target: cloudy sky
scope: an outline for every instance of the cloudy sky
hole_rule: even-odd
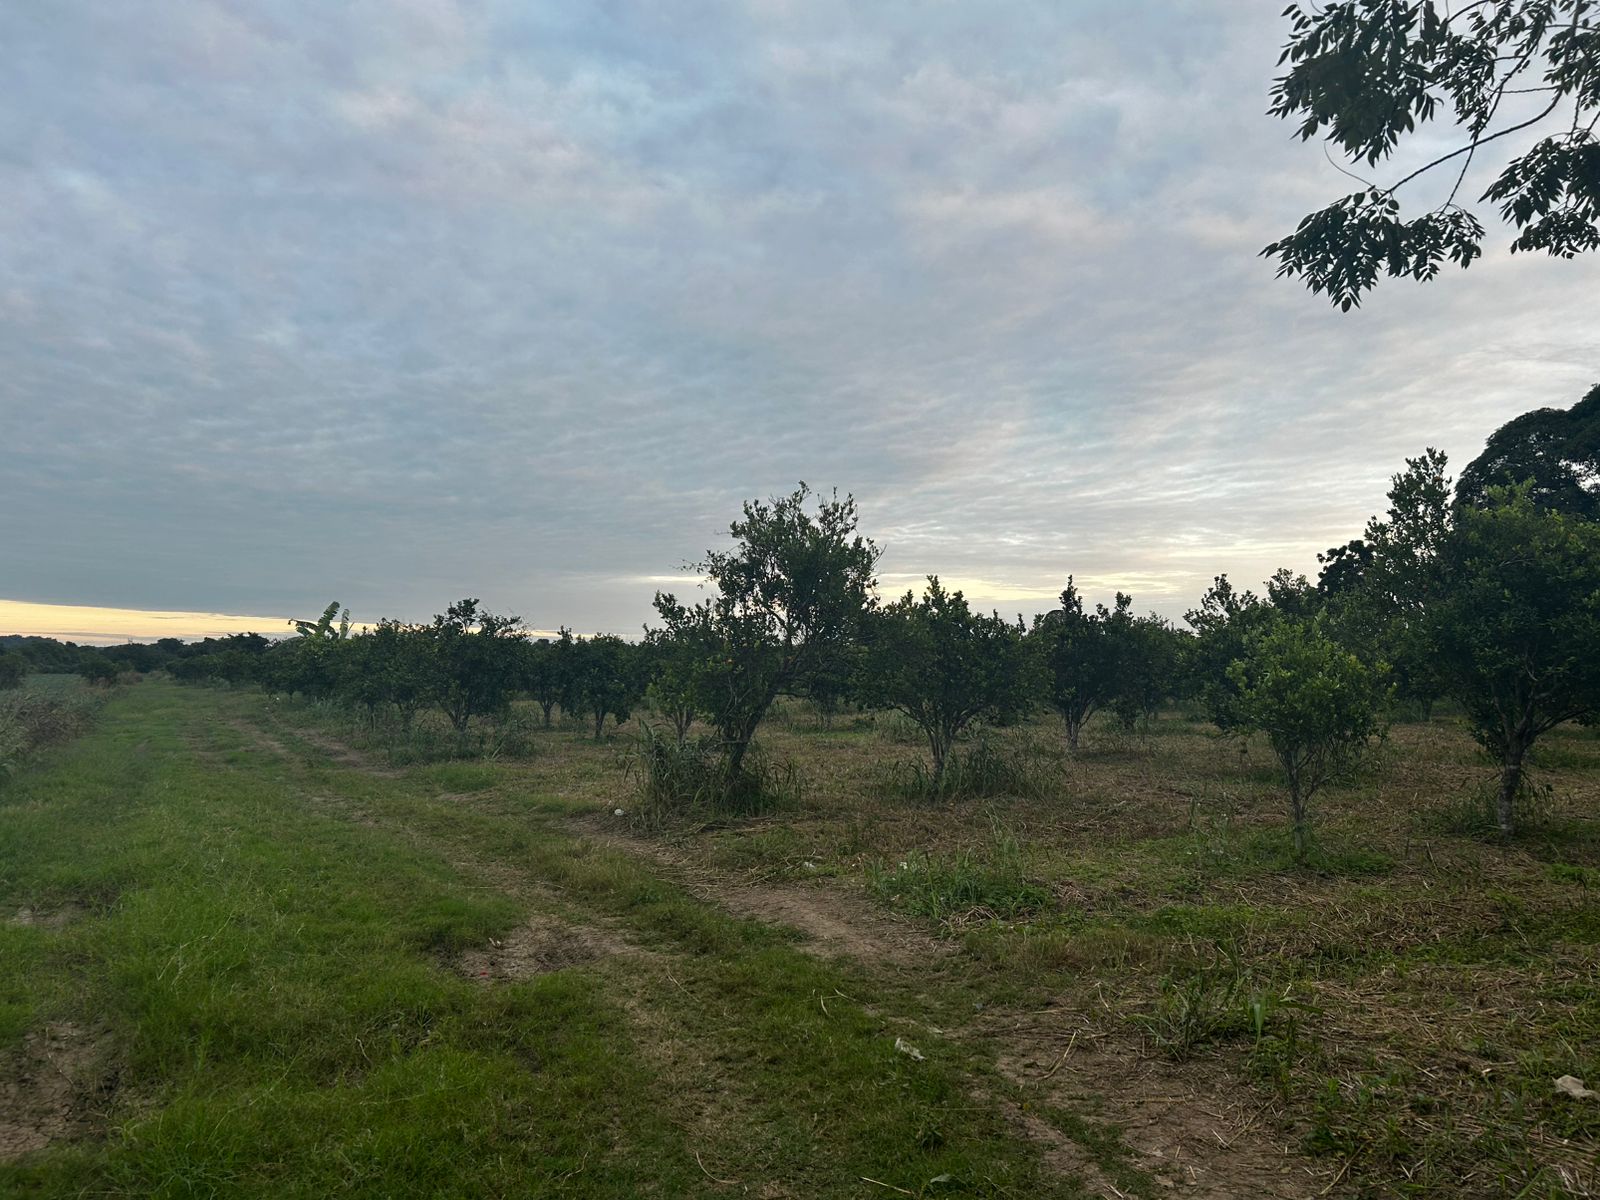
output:
[[[205,614],[311,616],[336,597],[361,618],[424,618],[465,593],[547,628],[637,630],[654,588],[721,536],[741,499],[810,484],[855,492],[891,590],[935,571],[984,604],[1035,612],[1073,571],[1094,598],[1129,589],[1141,607],[1181,614],[1217,571],[1253,585],[1281,564],[1313,571],[1315,550],[1356,533],[1405,455],[1436,444],[1463,465],[1493,428],[1532,406],[1572,404],[1600,377],[1599,265],[1508,256],[1498,227],[1485,261],[1427,286],[1390,282],[1360,312],[1340,315],[1256,256],[1262,245],[1353,184],[1264,110],[1283,32],[1278,2],[918,3],[413,0],[344,4],[55,0],[0,8],[0,362],[0,600],[0,623],[82,636],[233,627]],[[139,620],[96,609],[163,610]]]

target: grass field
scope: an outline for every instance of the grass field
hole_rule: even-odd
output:
[[[1563,1074],[1600,1086],[1600,737],[1560,729],[1543,749],[1528,834],[1507,848],[1482,836],[1480,802],[1492,774],[1452,720],[1398,727],[1367,771],[1321,798],[1314,866],[1294,868],[1270,761],[1174,714],[1143,736],[1092,727],[1085,751],[1069,760],[1048,723],[998,734],[1032,765],[1023,796],[929,804],[904,798],[895,766],[922,751],[893,719],[783,716],[764,739],[805,778],[803,802],[752,821],[640,831],[629,820],[628,729],[597,745],[575,729],[536,733],[529,756],[397,766],[307,708],[269,704],[260,694],[146,682],[114,694],[93,729],[0,782],[0,1194],[55,1196],[1049,1196],[1589,1195],[1600,1186],[1600,1101],[1557,1093]]]

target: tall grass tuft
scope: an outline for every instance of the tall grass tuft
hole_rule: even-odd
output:
[[[20,689],[0,693],[0,780],[14,771],[29,757],[45,747],[72,739],[87,731],[104,699],[104,693],[86,688],[75,678],[63,684],[52,677],[35,677]]]
[[[651,829],[678,822],[755,815],[800,803],[804,793],[804,779],[793,760],[774,759],[755,746],[746,754],[740,774],[730,777],[720,742],[710,737],[680,741],[675,736],[644,724],[626,767],[636,783],[638,797],[631,816],[635,824]]]
[[[884,790],[891,796],[911,800],[987,799],[1005,797],[1039,799],[1049,794],[1055,779],[1035,747],[1005,745],[990,737],[980,737],[970,747],[951,752],[942,775],[936,779],[931,764],[922,759],[900,760],[891,764],[884,773]]]
[[[1320,1009],[1288,992],[1259,987],[1235,950],[1217,943],[1218,959],[1212,963],[1180,975],[1169,975],[1162,979],[1160,994],[1151,1010],[1130,1016],[1154,1049],[1176,1061],[1187,1059],[1203,1046],[1218,1041],[1249,1037],[1256,1044],[1253,1059],[1257,1068],[1270,1076],[1299,1050],[1301,1038],[1300,1023],[1302,1016],[1320,1014]]]

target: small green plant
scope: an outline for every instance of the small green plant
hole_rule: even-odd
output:
[[[1600,886],[1600,871],[1595,868],[1565,863],[1551,863],[1548,869],[1549,877],[1555,881],[1574,884],[1586,888]]]
[[[1160,994],[1151,1011],[1135,1014],[1131,1020],[1142,1029],[1152,1046],[1168,1057],[1180,1061],[1191,1057],[1200,1047],[1218,1041],[1247,1037],[1253,1040],[1252,1062],[1260,1072],[1283,1083],[1284,1073],[1298,1057],[1300,1042],[1299,1016],[1317,1011],[1315,1007],[1285,991],[1281,993],[1257,986],[1235,950],[1217,942],[1218,959],[1212,963],[1179,976],[1169,975],[1162,980]]]
[[[892,865],[878,861],[867,866],[868,889],[883,902],[912,914],[928,917],[946,926],[969,919],[1013,920],[1045,911],[1053,901],[1051,890],[1025,876],[1020,846],[1013,835],[998,826],[987,853],[980,855],[969,849],[950,856],[935,857],[918,850]]]

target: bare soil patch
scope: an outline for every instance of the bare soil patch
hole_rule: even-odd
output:
[[[537,914],[501,939],[491,940],[488,945],[467,949],[456,962],[454,967],[465,977],[487,983],[512,982],[596,961],[631,949],[626,943],[605,931],[591,927],[576,925],[548,915]]]
[[[24,907],[19,909],[7,919],[7,923],[14,926],[28,927],[52,930],[59,930],[82,918],[87,910],[80,904],[70,901],[53,908],[38,908]]]
[[[1058,1177],[1078,1179],[1092,1194],[1103,1197],[1125,1197],[1127,1193],[1119,1190],[1085,1148],[1038,1115],[1009,1100],[997,1100],[980,1094],[979,1101],[996,1106],[1020,1134],[1038,1147],[1043,1161],[1050,1172]]]
[[[722,884],[700,888],[709,899],[735,915],[795,928],[807,936],[809,947],[821,953],[846,956],[863,962],[904,966],[935,964],[952,953],[950,943],[928,936],[924,931],[873,909],[861,889],[820,882],[815,884],[773,885]]]
[[[1334,1166],[1298,1154],[1257,1092],[1231,1077],[1222,1065],[1202,1058],[1180,1064],[1142,1054],[1139,1048],[1062,1019],[1066,1014],[1048,1012],[1008,1017],[996,1034],[1001,1045],[997,1065],[1002,1073],[1037,1098],[1035,1103],[1059,1107],[1119,1130],[1136,1163],[1173,1194],[1204,1200],[1227,1200],[1247,1196],[1284,1200],[1341,1195]],[[1095,1184],[1095,1174],[1077,1165],[1071,1146],[1047,1151],[1047,1159]],[[1024,1122],[1029,1134],[1051,1148],[1064,1139],[1058,1132],[1036,1119]]]
[[[104,1069],[106,1057],[92,1032],[80,1025],[57,1022],[25,1035],[20,1046],[0,1056],[0,1160],[10,1160],[60,1141],[83,1136],[97,1128],[116,1079]]]

